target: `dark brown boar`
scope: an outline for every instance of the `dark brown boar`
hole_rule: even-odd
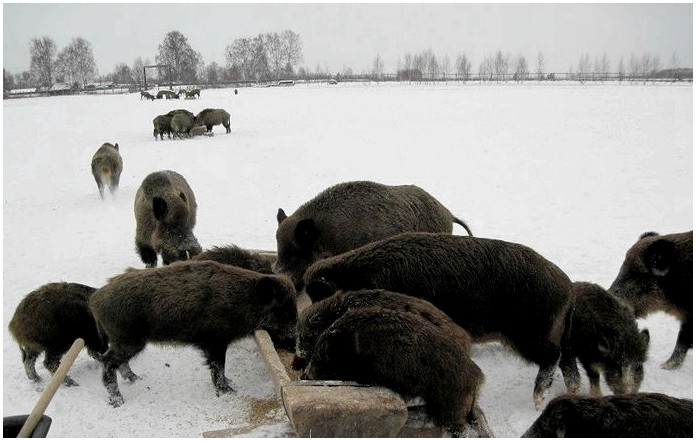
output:
[[[9,330],[19,345],[25,370],[28,378],[33,381],[41,380],[35,369],[36,360],[41,353],[45,351],[44,366],[54,375],[62,358],[77,338],[83,339],[90,355],[97,360],[107,348],[106,343],[100,338],[87,301],[97,288],[75,283],[60,282],[46,284],[31,292],[20,302],[9,324]],[[67,386],[79,385],[67,375],[63,383]]]
[[[298,321],[296,352],[293,362],[293,369],[302,369],[311,357],[313,349],[320,335],[340,317],[351,309],[377,306],[385,309],[416,314],[451,335],[453,339],[462,345],[467,354],[470,353],[471,339],[468,333],[443,312],[438,309],[428,301],[415,297],[380,289],[353,291],[338,291],[333,295],[309,306],[301,312]]]
[[[569,347],[564,347],[560,364],[569,393],[576,393],[581,385],[576,360],[580,361],[588,376],[592,395],[601,397],[600,374],[604,374],[607,383],[614,394],[636,393],[643,381],[643,365],[647,357],[649,334],[647,330],[639,331],[635,317],[630,309],[615,298],[599,285],[585,282],[575,282],[572,286],[574,304]]]
[[[484,378],[483,374],[476,364],[472,362],[462,345],[453,338],[451,334],[418,314],[386,309],[381,307],[362,307],[348,310],[320,335],[309,363],[303,375],[303,379],[334,380],[350,380],[365,384],[387,387],[407,398],[420,397],[425,401],[426,412],[433,422],[458,437],[468,425],[476,430],[480,436],[492,436],[483,413],[477,404],[477,397]]]
[[[109,280],[107,284],[95,292],[89,302],[100,332],[108,337],[109,349],[103,356],[103,382],[109,394],[109,401],[115,408],[124,402],[119,390],[115,370],[143,350],[148,342],[161,343],[185,343],[201,348],[210,369],[212,381],[218,395],[233,390],[225,374],[225,361],[227,346],[232,342],[249,335],[256,329],[265,328],[276,340],[294,340],[297,319],[294,288],[288,279],[281,276],[267,275],[211,261],[177,262],[167,267],[141,270],[130,270]]]
[[[688,350],[692,348],[693,340],[693,327],[692,323],[693,305],[693,230],[688,232],[662,235],[652,232],[644,233],[634,245],[628,250],[617,277],[608,291],[625,301],[634,309],[636,316],[643,317],[656,311],[661,310],[673,315],[682,322],[674,350],[668,360],[662,364],[662,368],[672,370],[681,367]]]
[[[172,133],[180,138],[191,136],[190,133],[194,125],[194,121],[192,117],[187,113],[176,113],[171,120],[171,127]]]
[[[140,99],[142,100],[143,97],[147,99],[145,100],[150,100],[154,101],[155,100],[155,96],[151,95],[149,92],[145,91],[141,91],[140,94]]]
[[[212,127],[221,124],[225,127],[227,133],[231,133],[230,122],[230,114],[223,109],[212,109],[208,108],[198,113],[198,114],[195,118],[195,125],[205,125],[208,132],[212,132]]]
[[[567,395],[554,398],[547,406],[539,417],[521,437],[559,438],[693,438],[693,400],[679,399],[657,393],[638,393],[601,397],[586,397]]]
[[[164,266],[178,260],[184,260],[199,254],[202,250],[193,232],[195,226],[197,205],[194,194],[184,177],[178,173],[170,170],[150,173],[143,181],[136,194],[134,208],[136,223],[136,248],[143,262],[149,267],[155,267],[157,263],[157,253],[161,254]]]
[[[271,266],[276,257],[265,254],[250,251],[234,245],[219,247],[213,247],[192,258],[192,260],[200,261],[203,260],[212,260],[221,263],[255,271],[266,274],[272,274]]]
[[[526,360],[536,363],[540,367],[535,382],[533,398],[536,408],[540,408],[545,393],[551,384],[561,353],[561,343],[569,336],[563,332],[569,329],[571,298],[571,283],[566,274],[555,265],[531,249],[523,245],[496,240],[432,233],[403,233],[315,263],[307,271],[304,279],[307,293],[313,301],[326,298],[337,290],[384,289],[426,299],[448,315],[469,333],[475,341],[497,338],[508,344]]]
[[[163,134],[167,134],[169,139],[171,136],[171,122],[172,116],[166,115],[159,115],[153,119],[153,134],[156,140],[159,135],[161,141],[163,139]]]
[[[113,144],[109,143],[104,143],[95,153],[92,158],[91,167],[92,173],[97,184],[100,196],[103,200],[104,194],[104,187],[108,186],[110,193],[114,194],[119,185],[120,177],[123,167],[123,162],[119,151],[119,147],[118,143]]]
[[[453,216],[451,212],[426,191],[414,185],[391,186],[369,181],[354,181],[337,184],[323,191],[300,207],[290,217],[280,208],[277,215],[278,226],[276,234],[278,259],[275,265],[275,271],[289,276],[300,291],[304,272],[314,261],[351,250],[371,242],[406,232],[431,232],[452,233],[453,222],[461,225],[471,234],[467,224]]]

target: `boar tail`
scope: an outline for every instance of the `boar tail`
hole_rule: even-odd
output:
[[[462,220],[458,218],[453,216],[453,223],[459,224],[460,226],[464,227],[467,232],[469,235],[469,236],[473,237],[473,234],[467,224]]]

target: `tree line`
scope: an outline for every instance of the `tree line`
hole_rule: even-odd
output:
[[[56,43],[49,37],[33,38],[30,42],[30,70],[13,75],[3,68],[4,91],[16,88],[43,87],[47,88],[57,83],[65,83],[76,89],[83,88],[90,82],[109,82],[142,86],[144,82],[145,66],[166,65],[167,69],[157,69],[157,80],[163,82],[194,83],[205,82],[264,81],[281,77],[294,77],[299,64],[303,59],[301,37],[290,29],[280,33],[276,32],[261,34],[255,37],[235,39],[225,50],[225,67],[212,62],[206,66],[200,53],[193,49],[184,35],[178,31],[172,31],[166,34],[154,58],[154,65],[149,58],[136,58],[131,66],[123,62],[117,63],[113,72],[99,76],[97,70],[91,44],[81,36],[75,39],[58,53]]]

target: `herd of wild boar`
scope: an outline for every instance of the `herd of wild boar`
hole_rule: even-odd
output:
[[[693,433],[693,401],[639,391],[650,338],[647,330],[640,330],[635,319],[663,309],[682,321],[675,348],[662,368],[679,369],[692,345],[693,278],[692,273],[692,231],[670,234],[644,233],[628,250],[617,277],[608,290],[592,283],[570,280],[563,270],[526,245],[474,236],[468,226],[425,190],[413,185],[390,186],[368,181],[343,182],[326,189],[288,215],[278,208],[275,258],[230,245],[203,250],[193,233],[198,203],[184,176],[167,169],[146,175],[134,198],[135,248],[145,266],[116,275],[100,288],[65,282],[45,284],[26,296],[19,304],[8,328],[19,345],[28,379],[40,382],[34,363],[42,352],[46,369],[55,373],[61,358],[77,337],[84,338],[89,355],[103,364],[102,380],[112,407],[124,404],[115,371],[128,381],[139,380],[128,364],[149,343],[187,343],[201,349],[209,368],[216,395],[234,390],[224,372],[227,345],[260,329],[268,330],[276,346],[295,350],[292,368],[302,370],[302,379],[353,381],[387,387],[408,398],[421,397],[432,422],[457,437],[473,431],[480,436],[494,436],[477,401],[485,374],[470,357],[472,344],[496,339],[514,350],[520,357],[539,366],[532,393],[533,404],[540,410],[556,369],[560,367],[568,393],[550,401],[524,437],[691,437]],[[194,127],[223,124],[229,134],[229,113],[221,109],[206,109],[195,116],[184,109],[154,118],[154,137],[190,135]],[[123,165],[117,144],[104,143],[93,156],[92,171],[102,199],[105,187],[116,192]],[[590,382],[590,395],[580,395],[579,360]],[[298,314],[295,298],[304,291],[314,302]],[[599,385],[602,374],[613,395],[604,397]],[[453,235],[453,223],[463,226],[468,236]],[[78,385],[72,378],[66,377],[65,386]]]

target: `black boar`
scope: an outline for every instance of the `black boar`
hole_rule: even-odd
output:
[[[160,138],[160,140],[163,140],[163,134],[167,134],[169,139],[171,136],[171,122],[172,116],[166,115],[159,115],[153,119],[153,135],[157,141],[158,135]]]
[[[385,289],[425,299],[448,315],[477,341],[493,338],[500,338],[514,349],[525,359],[539,365],[533,395],[535,406],[540,408],[545,393],[551,384],[561,353],[561,344],[568,338],[571,300],[571,283],[566,274],[555,265],[528,247],[504,241],[434,233],[403,233],[317,262],[307,269],[304,280],[307,293],[313,301],[326,298],[337,290],[354,290],[366,288]]]
[[[196,261],[207,260],[212,260],[224,264],[231,265],[250,270],[266,274],[272,274],[271,266],[276,257],[273,256],[260,254],[246,250],[234,245],[230,245],[222,247],[214,247],[201,253],[191,259]]]
[[[192,117],[187,113],[177,113],[172,117],[171,122],[171,127],[172,133],[182,139],[185,136],[189,137],[191,131],[194,126],[194,121]]]
[[[688,350],[692,348],[693,340],[693,327],[692,323],[693,305],[693,231],[680,233],[662,235],[652,232],[644,233],[634,245],[628,250],[617,277],[610,287],[609,292],[626,301],[633,309],[637,317],[643,317],[656,311],[661,310],[673,315],[682,322],[674,350],[668,360],[662,364],[662,368],[672,370],[681,367]]]
[[[145,91],[141,91],[140,94],[140,99],[142,100],[143,96],[144,97],[149,100],[155,100],[155,96],[151,95],[149,92]]]
[[[693,400],[679,399],[657,393],[632,394],[600,397],[584,397],[569,395],[560,396],[552,399],[534,424],[521,436],[526,437],[554,438],[693,438]]]
[[[643,364],[647,357],[649,334],[647,330],[639,331],[635,317],[628,307],[623,304],[598,285],[584,282],[575,282],[572,286],[574,304],[570,337],[570,346],[563,349],[563,353],[560,364],[569,393],[577,393],[580,383],[576,360],[579,359],[588,376],[592,395],[601,397],[600,380],[600,373],[604,373],[606,381],[614,394],[636,393],[643,379]]]
[[[147,267],[155,267],[157,263],[157,253],[161,254],[164,266],[178,260],[185,260],[193,256],[200,254],[202,250],[193,232],[195,226],[197,205],[194,194],[184,177],[170,169],[149,174],[143,181],[136,194],[134,205],[134,210],[136,221],[136,234],[135,238],[136,250]]]
[[[195,119],[195,125],[205,125],[208,132],[212,132],[212,127],[221,124],[225,127],[227,133],[231,133],[230,124],[230,114],[223,109],[204,109],[203,111],[199,112]]]
[[[294,288],[289,280],[281,276],[263,274],[211,261],[177,262],[164,268],[130,270],[109,280],[107,284],[92,295],[89,304],[100,332],[108,337],[109,349],[102,357],[104,365],[103,382],[108,391],[110,404],[116,407],[124,403],[114,371],[143,350],[148,342],[191,344],[201,349],[209,366],[213,384],[218,395],[233,390],[225,375],[225,359],[227,347],[231,342],[251,334],[256,329],[265,328],[278,340],[294,340],[297,317]]]
[[[483,374],[476,364],[472,362],[462,345],[454,339],[452,335],[420,315],[377,307],[363,307],[349,310],[320,335],[309,363],[302,378],[324,380],[350,380],[365,384],[384,386],[408,398],[421,397],[425,402],[426,412],[434,423],[448,431],[454,436],[459,436],[467,424],[476,430],[480,436],[492,436],[483,413],[477,404],[477,397],[484,378]]]
[[[91,166],[92,173],[97,184],[100,196],[103,200],[104,194],[104,187],[108,185],[110,193],[114,194],[119,185],[120,177],[123,168],[123,164],[121,156],[119,152],[119,147],[118,143],[113,144],[105,143],[95,152],[92,159]]]
[[[302,277],[307,268],[315,261],[351,250],[371,242],[406,232],[431,232],[452,233],[453,222],[461,225],[472,235],[466,223],[458,219],[432,196],[421,188],[413,185],[390,186],[370,181],[354,181],[337,184],[323,191],[300,207],[290,217],[280,208],[277,214],[278,227],[276,233],[278,259],[274,267],[276,272],[288,275],[296,285],[298,292],[302,287]]]
[[[19,345],[25,370],[28,378],[33,381],[41,380],[35,369],[36,360],[41,353],[45,351],[44,366],[54,375],[63,356],[78,337],[83,339],[90,355],[97,360],[107,348],[106,343],[100,338],[93,318],[88,306],[88,299],[97,289],[82,284],[61,282],[46,284],[28,294],[19,304],[9,324],[9,330]],[[78,384],[67,375],[64,380],[65,386],[75,386]]]
[[[339,291],[327,298],[312,304],[302,311],[298,320],[296,352],[293,362],[293,369],[302,369],[311,357],[313,349],[320,335],[341,316],[351,309],[377,306],[385,309],[416,314],[450,334],[454,340],[462,345],[467,354],[470,354],[471,339],[468,333],[443,312],[430,303],[422,299],[385,290],[375,289],[371,290],[347,291]]]

